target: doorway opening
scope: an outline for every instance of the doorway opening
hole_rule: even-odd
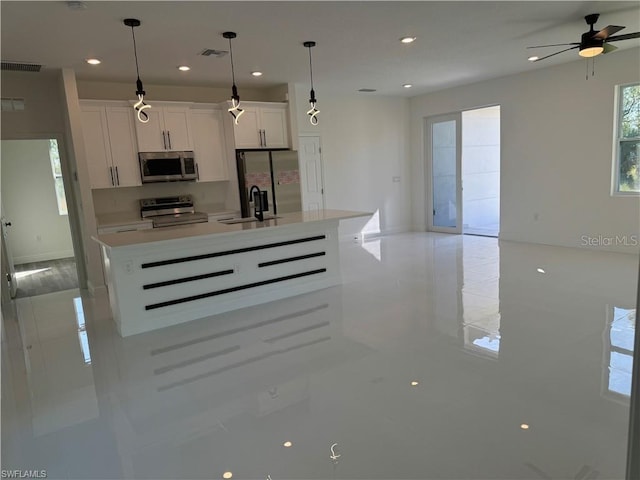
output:
[[[500,219],[500,106],[491,106],[462,112],[462,190],[463,224],[462,233],[495,237],[499,235]]]
[[[2,195],[2,232],[3,252],[8,258],[3,268],[7,283],[3,282],[3,290],[6,286],[12,298],[30,297],[79,287],[74,248],[72,240],[58,139],[53,138],[1,141],[2,167],[1,189]]]
[[[493,106],[431,117],[426,119],[427,194],[426,198],[427,214],[427,230],[447,233],[479,235],[495,237],[499,236],[500,214],[500,106]]]

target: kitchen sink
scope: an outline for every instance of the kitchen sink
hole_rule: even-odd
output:
[[[248,217],[246,218],[236,218],[224,220],[219,220],[219,223],[230,224],[246,223],[253,222],[259,222],[258,218],[252,217]],[[271,215],[265,215],[263,221],[264,221],[281,218],[282,217]]]

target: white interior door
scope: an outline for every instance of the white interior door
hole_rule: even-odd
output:
[[[428,230],[449,233],[462,233],[462,220],[461,143],[461,113],[451,114],[428,118],[426,126],[427,176],[426,187],[427,222]]]
[[[302,198],[302,209],[306,211],[315,211],[325,209],[323,177],[323,169],[321,153],[320,136],[299,136],[299,157],[300,179]]]

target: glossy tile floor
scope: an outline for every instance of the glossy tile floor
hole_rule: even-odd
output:
[[[624,477],[635,296],[638,262],[637,256],[496,241],[492,238],[433,234],[400,234],[365,243],[341,245],[344,285],[124,339],[115,333],[104,294],[91,298],[74,290],[18,300],[18,322],[5,316],[2,368],[2,469],[46,470],[50,478],[68,478],[275,479],[458,479],[462,478],[543,479],[611,479]]]

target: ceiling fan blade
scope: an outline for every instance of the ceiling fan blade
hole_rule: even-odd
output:
[[[625,34],[607,38],[606,42],[625,40],[631,39],[640,38],[640,32],[635,32],[633,33]]]
[[[525,47],[529,49],[535,48],[554,47],[560,46],[579,45],[579,43],[575,42],[571,42],[573,43],[554,44],[544,45],[533,46]]]
[[[602,29],[594,35],[593,34],[592,38],[597,39],[606,39],[612,35],[625,28],[624,26],[623,26],[610,25]]]
[[[533,62],[537,62],[545,59],[565,52],[571,50],[578,48],[579,48],[579,45],[577,45],[554,53],[543,57],[541,57],[535,60],[533,60]]]
[[[613,45],[609,45],[608,43],[604,43],[603,46],[603,51],[602,53],[604,54],[612,52],[618,49],[619,48]]]

